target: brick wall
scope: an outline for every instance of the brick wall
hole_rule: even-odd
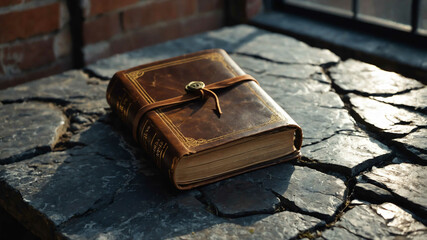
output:
[[[92,0],[0,0],[0,89],[27,81],[91,63],[95,61],[112,55],[177,38],[219,28],[225,25],[226,13],[226,6],[235,2],[243,3],[245,9],[241,10],[248,19],[258,13],[262,7],[262,0]],[[69,7],[77,7],[78,14],[73,10],[69,15]],[[77,50],[80,54],[74,54]]]
[[[35,1],[21,0],[0,0],[0,88],[3,88],[30,80],[60,72],[72,68],[72,61],[70,55],[71,49],[69,21],[69,16],[65,2],[61,0],[39,0]]]

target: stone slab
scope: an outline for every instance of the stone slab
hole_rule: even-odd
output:
[[[108,106],[105,97],[107,82],[100,81],[89,77],[81,71],[77,70],[71,70],[58,75],[53,76],[30,82],[10,88],[5,91],[0,91],[0,101],[5,102],[28,101],[35,100],[37,101],[50,102],[58,105],[65,106],[70,104],[82,112],[89,114],[105,114],[105,110]]]
[[[266,60],[245,55],[237,53],[233,53],[235,54],[231,54],[231,57],[243,70],[260,74],[264,73],[268,75],[279,77],[295,79],[309,79],[312,75],[322,73],[322,69],[319,65],[303,64],[286,64],[273,62]]]
[[[318,65],[335,63],[339,62],[339,58],[334,54],[328,50],[323,49],[313,48],[302,42],[293,38],[277,34],[269,33],[254,37],[251,41],[244,44],[236,49],[236,52],[259,57],[270,60],[275,62],[286,63],[303,64]],[[267,48],[264,46],[270,46]]]
[[[414,69],[421,74],[427,70],[427,50],[408,44],[404,44],[391,38],[377,37],[372,34],[356,31],[350,31],[345,26],[341,27],[330,23],[288,13],[273,11],[267,11],[259,14],[254,18],[250,20],[258,25],[266,26],[289,35],[297,36],[301,39],[305,39],[311,43],[341,52],[341,54],[360,57],[361,58],[379,60],[385,64],[400,68],[399,70],[404,70],[415,73]]]
[[[270,238],[274,239],[295,237],[301,232],[323,224],[322,220],[292,212],[282,212],[269,215],[263,214],[233,219],[217,217],[205,210],[205,206],[195,199],[191,193],[180,194],[179,196],[168,196],[167,202],[158,201],[150,206],[146,201],[143,196],[148,194],[135,189],[135,191],[126,193],[123,197],[118,195],[115,202],[103,210],[82,218],[66,226],[62,230],[69,239],[94,238],[103,238],[126,239],[133,238],[156,239],[204,239],[209,238],[228,239],[239,238],[251,239]]]
[[[391,154],[391,150],[385,145],[363,133],[353,132],[348,133],[342,132],[318,143],[306,146],[303,147],[302,152],[304,156],[312,160],[316,160],[319,164],[325,165],[324,168],[334,168],[348,176],[354,176],[380,162],[388,158]]]
[[[427,112],[427,88],[423,86],[423,88],[410,91],[409,92],[391,96],[385,97],[380,97],[378,96],[374,97],[374,99],[387,103],[399,106],[402,106],[409,107],[417,111],[419,111],[425,113]]]
[[[268,213],[273,213],[280,207],[280,200],[270,191],[265,189],[261,185],[248,180],[233,180],[222,181],[216,184],[210,185],[201,189],[206,201],[212,206],[213,206],[218,215],[226,217],[237,217],[251,214]]]
[[[355,92],[370,95],[375,95],[394,94],[424,87],[423,84],[413,79],[406,78],[396,73],[385,71],[373,65],[351,59],[349,59],[329,69],[330,75],[336,85],[341,89],[347,92]]]
[[[253,194],[258,194],[266,197],[264,189],[274,192],[269,197],[269,201],[263,200],[272,204],[278,196],[281,202],[280,207],[294,211],[304,212],[322,219],[330,219],[345,200],[346,192],[346,187],[344,181],[337,177],[319,172],[313,169],[306,167],[295,166],[290,164],[280,164],[235,177],[223,183],[218,184],[215,191],[202,189],[206,198],[209,199],[214,206],[221,205],[235,211],[241,208],[237,201],[225,203],[221,198],[216,198],[215,194],[229,188],[239,189],[239,185],[243,182],[247,184],[251,184],[253,189],[259,189],[256,191],[239,191],[242,193],[238,198],[242,201],[253,196]],[[261,190],[256,186],[262,186]],[[259,204],[256,206],[263,206]]]
[[[422,239],[427,237],[427,227],[423,224],[412,217],[411,213],[391,203],[386,203],[379,205],[358,205],[346,212],[340,220],[330,229],[328,229],[322,233],[322,238],[327,239],[343,239],[344,236],[347,239],[394,239],[398,238],[413,239]]]
[[[67,119],[64,115],[61,110],[50,104],[38,102],[27,102],[21,103],[6,104],[0,107],[0,123],[1,127],[0,132],[0,164],[5,164],[21,160],[39,153],[45,152],[52,149],[63,132],[65,131]]]
[[[264,76],[259,78],[262,88],[303,128],[304,134],[304,144],[311,144],[330,137],[340,131],[355,131],[355,122],[344,108],[344,104],[340,98],[336,93],[330,91],[330,85],[313,79],[294,79],[282,78],[271,76]]]
[[[48,221],[52,221],[55,225],[59,225],[65,222],[71,218],[85,213],[98,207],[109,203],[116,192],[131,174],[128,169],[118,162],[113,161],[96,154],[81,153],[78,149],[64,152],[53,152],[38,156],[29,160],[17,163],[5,165],[1,170],[1,180],[20,193],[23,199],[5,199],[2,201],[24,201],[33,208],[45,215]],[[16,218],[22,220],[28,217],[18,209],[14,209],[15,212],[10,213]],[[41,231],[44,229],[38,229],[35,231]]]
[[[427,160],[427,129],[423,128],[421,128],[409,134],[402,138],[395,139],[392,141],[401,146],[407,150],[411,152],[424,162],[426,162]]]
[[[354,111],[359,115],[361,119],[369,125],[372,129],[376,131],[388,133],[395,137],[398,136],[403,136],[420,126],[427,126],[427,118],[424,114],[411,112],[411,111],[380,102],[366,97],[362,97],[354,94],[349,94],[350,102]]]
[[[414,164],[404,163],[392,164],[388,165],[383,168],[378,168],[374,167],[370,172],[363,174],[363,179],[378,186],[385,188],[390,191],[407,204],[413,205],[412,208],[418,209],[417,213],[424,217],[427,216],[427,200],[426,196],[427,190],[427,167]]]

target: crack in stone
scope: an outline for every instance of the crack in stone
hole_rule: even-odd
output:
[[[323,138],[318,141],[312,142],[308,144],[304,144],[303,147],[311,146],[317,144],[318,144],[327,140],[338,134],[344,133],[347,132],[354,132],[354,130],[352,129],[342,129],[335,131],[333,134],[327,137]],[[349,133],[348,135],[350,135]]]
[[[0,159],[0,166],[18,162],[26,160],[52,151],[51,147],[49,146],[43,146],[41,147],[37,147],[27,150],[22,153],[20,153],[4,159]]]
[[[76,221],[81,218],[89,216],[93,214],[106,208],[114,203],[116,199],[116,196],[125,188],[126,188],[133,179],[133,177],[129,177],[124,183],[111,194],[108,200],[104,200],[103,201],[104,197],[97,199],[89,209],[82,213],[74,215],[62,223],[57,226],[57,229],[61,229]],[[95,154],[109,160],[115,160],[101,154],[97,152]]]
[[[419,108],[412,106],[401,104],[394,103],[385,101],[380,100],[382,99],[371,98],[370,99],[383,103],[391,105],[396,107],[399,108],[405,109],[411,112],[418,113],[427,114],[427,107],[421,108]],[[416,89],[414,90],[419,90],[417,89]],[[393,96],[395,96],[394,94]]]
[[[384,144],[390,147],[390,139],[406,137],[405,136],[410,133],[391,133],[385,132],[381,129],[371,124],[366,121],[354,110],[354,106],[351,103],[347,94],[351,92],[342,89],[335,83],[333,79],[330,75],[329,69],[324,69],[324,71],[331,82],[331,89],[334,89],[344,103],[344,107],[355,121],[358,126],[363,130],[370,136]],[[380,102],[374,98],[373,100]],[[410,89],[409,91],[415,89]],[[401,91],[404,92],[406,91]]]
[[[36,102],[51,103],[58,106],[63,107],[68,105],[72,102],[67,101],[63,99],[53,98],[34,97],[30,97],[28,98],[24,98],[20,99],[12,100],[5,99],[0,101],[3,104],[11,104],[29,102]]]
[[[409,92],[415,90],[419,90],[425,87],[415,87],[407,89],[393,93],[370,93],[364,92],[357,90],[346,90],[342,88],[337,84],[335,83],[334,79],[331,75],[331,72],[328,70],[335,65],[326,68],[323,68],[325,72],[325,73],[329,78],[330,79],[332,84],[332,88],[334,88],[337,93],[344,94],[348,94],[352,93],[360,96],[367,97],[389,97],[408,93]]]
[[[302,231],[298,234],[296,239],[307,238],[311,239],[320,237],[323,231],[335,225],[336,222],[342,217],[345,212],[349,210],[348,208],[350,204],[350,200],[355,186],[355,178],[353,177],[346,182],[347,188],[345,197],[344,202],[340,205],[332,216],[326,216],[326,218],[320,218],[325,221],[325,224],[319,224],[308,230]],[[311,216],[318,218],[317,214],[313,214],[309,212],[302,211],[301,209],[286,209],[289,211]],[[282,202],[283,196],[273,191],[277,195]],[[290,200],[284,199],[292,204],[297,208]]]
[[[302,78],[289,76],[280,74],[272,74],[268,73],[264,75],[270,76],[282,78],[285,78],[291,80],[304,80],[308,78]]]
[[[395,193],[389,188],[384,184],[368,178],[363,176],[362,175],[362,179],[366,182],[374,185],[390,192],[393,197],[390,201],[398,206],[409,210],[416,219],[420,220],[423,224],[427,224],[427,212],[419,208],[419,205],[414,203]]]
[[[206,198],[204,193],[202,191],[198,191],[199,194],[198,194],[195,196],[194,197],[205,206],[207,211],[212,214],[218,217],[221,217],[219,213],[217,208],[211,203],[208,202]]]
[[[263,60],[269,62],[284,65],[302,65],[317,66],[321,66],[326,64],[327,65],[328,63],[323,64],[319,65],[307,63],[287,62],[275,61],[271,59],[260,56],[256,54],[252,54],[241,52],[232,52],[232,54],[244,56],[249,57],[251,57],[255,59]],[[336,63],[331,63],[334,64]]]
[[[88,79],[89,79],[93,78],[98,80],[101,81],[106,81],[110,80],[110,78],[105,76],[100,75],[94,71],[89,68],[86,67],[82,69],[82,72],[87,75]]]
[[[334,217],[325,214],[305,211],[299,207],[292,201],[286,198],[280,194],[271,189],[270,190],[280,201],[280,205],[275,209],[280,210],[286,210],[292,212],[300,213],[301,214],[310,216],[327,221]]]
[[[40,155],[55,151],[60,151],[61,148],[67,146],[66,139],[69,132],[70,122],[70,117],[67,112],[66,107],[70,102],[64,100],[53,98],[43,98],[36,97],[32,98],[27,98],[16,100],[6,100],[0,101],[4,104],[12,104],[28,102],[40,102],[45,103],[52,104],[58,109],[62,112],[66,119],[62,127],[56,130],[54,139],[56,139],[55,142],[50,145],[46,146],[41,146],[30,149],[18,154],[9,157],[4,159],[0,159],[0,165],[4,165],[18,162],[30,159]],[[68,149],[67,147],[63,150]]]

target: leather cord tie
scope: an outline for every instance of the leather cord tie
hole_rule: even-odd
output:
[[[246,73],[245,75],[235,77],[227,79],[207,85],[202,82],[197,81],[195,82],[190,82],[186,87],[187,94],[155,102],[145,105],[138,110],[136,114],[132,124],[133,128],[133,135],[134,139],[138,141],[137,136],[138,127],[140,121],[145,114],[150,111],[158,108],[175,105],[199,99],[205,99],[208,97],[214,97],[217,112],[221,115],[222,113],[218,97],[212,90],[222,89],[242,82],[249,81],[253,81],[259,84],[256,79]]]

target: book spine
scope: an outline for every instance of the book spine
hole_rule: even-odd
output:
[[[174,159],[176,155],[174,149],[161,131],[158,129],[150,118],[146,115],[139,123],[137,131],[136,140],[143,149],[161,170],[170,176],[173,172],[172,168]],[[107,90],[107,101],[113,112],[117,114],[122,121],[126,124],[129,129],[132,129],[133,119],[138,111],[144,103],[138,101],[144,101],[141,99],[137,99],[137,92],[130,86],[125,83],[123,79],[124,77],[116,74],[110,81]]]

